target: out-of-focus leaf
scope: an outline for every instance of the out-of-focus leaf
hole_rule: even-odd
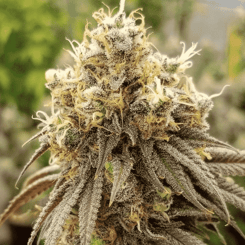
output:
[[[25,82],[26,84],[27,91],[28,91],[32,92],[35,96],[36,98],[41,99],[43,95],[45,89],[44,85],[45,81],[44,77],[43,72],[42,70],[34,70],[30,72],[26,78]]]
[[[0,0],[0,24],[0,60],[1,64],[0,71],[0,95],[0,104],[14,104],[23,112],[30,114],[35,110],[44,94],[45,90],[43,85],[45,81],[44,76],[45,71],[48,67],[52,67],[57,56],[62,49],[65,38],[65,31],[67,20],[67,15],[64,8],[63,13],[54,0],[22,0],[22,1],[8,0],[10,1]]]
[[[4,66],[0,66],[0,87],[2,87],[4,89],[8,89],[10,84],[10,80],[9,78],[8,71]]]
[[[27,60],[30,59],[33,63],[33,64],[37,66],[42,65],[42,64],[47,56],[49,55],[49,51],[50,51],[49,47],[44,44],[36,43],[38,44],[32,44],[24,49],[22,55],[23,60]]]
[[[234,31],[230,33],[229,42],[229,54],[228,61],[229,67],[228,65],[229,78],[233,79],[240,73],[241,69],[240,65],[241,59],[241,52],[242,38],[238,35],[236,31]]]

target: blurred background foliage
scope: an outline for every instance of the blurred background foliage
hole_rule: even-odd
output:
[[[50,68],[63,68],[68,64],[73,64],[73,60],[64,49],[72,49],[64,37],[81,42],[86,21],[90,22],[89,28],[92,29],[96,24],[92,17],[92,13],[102,7],[106,9],[100,0],[92,0],[88,1],[80,0],[0,0],[0,142],[0,213],[6,207],[8,200],[18,192],[14,187],[14,183],[21,169],[32,153],[38,146],[38,142],[34,142],[24,148],[20,146],[32,135],[37,132],[37,122],[30,117],[39,109],[50,112],[48,108],[43,106],[50,101],[49,91],[44,86],[45,82],[44,75],[46,70]],[[201,56],[193,57],[193,67],[186,72],[191,75],[199,91],[211,95],[219,92],[226,83],[232,85],[219,97],[214,99],[215,106],[209,116],[210,128],[210,134],[241,149],[245,149],[245,19],[244,8],[238,8],[228,15],[224,8],[219,8],[215,5],[208,5],[206,0],[126,0],[125,13],[129,14],[134,9],[143,8],[147,27],[151,27],[147,33],[155,32],[150,36],[150,41],[163,53],[173,57],[181,53],[180,41],[185,41],[188,48],[192,42],[199,42],[198,48],[202,48]],[[13,244],[25,244],[30,233],[31,225],[39,210],[38,206],[34,207],[34,203],[43,204],[40,197],[32,203],[24,206],[19,212],[28,211],[28,215],[15,216],[4,226],[0,230],[0,244],[8,245]],[[205,29],[211,11],[216,11],[217,16],[222,16],[222,10],[224,15],[217,27],[221,28],[225,19],[230,18],[225,27],[225,40],[221,39],[218,44],[211,38],[215,36],[216,29],[214,25],[208,26],[213,36],[203,38],[201,28]],[[238,235],[222,222],[219,226],[229,245],[242,244]],[[47,152],[27,171],[26,176],[41,167],[48,164],[49,156]],[[230,206],[230,210],[241,228],[245,233],[245,215]],[[210,233],[210,240],[205,241],[209,244],[218,245],[222,244],[216,235]],[[111,0],[102,1],[111,8],[118,7],[119,1]],[[244,186],[244,179],[236,177],[235,181]]]
[[[66,26],[68,15],[61,12],[54,1],[26,0],[19,1],[13,0],[3,1],[0,4],[1,17],[0,18],[1,23],[0,32],[0,55],[1,59],[0,66],[0,81],[1,97],[0,101],[2,105],[13,104],[22,112],[30,114],[40,103],[40,101],[43,97],[45,89],[43,85],[43,71],[49,68],[49,66],[54,64],[55,59],[64,43],[64,39],[67,26]]]

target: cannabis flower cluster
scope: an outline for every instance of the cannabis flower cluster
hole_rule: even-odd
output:
[[[47,81],[46,86],[52,92],[51,117],[42,111],[37,111],[37,119],[41,121],[40,131],[27,142],[39,138],[40,146],[23,169],[20,178],[31,164],[48,149],[51,153],[50,165],[30,176],[25,182],[21,193],[11,201],[8,207],[0,217],[0,225],[23,204],[51,187],[53,189],[34,226],[28,245],[32,244],[41,228],[39,239],[45,239],[45,245],[66,244],[75,244],[90,245],[93,235],[107,244],[181,244],[192,245],[205,244],[202,240],[205,234],[197,225],[216,231],[222,237],[217,229],[217,224],[220,219],[231,225],[245,238],[243,234],[229,213],[226,203],[231,203],[245,212],[245,190],[225,176],[245,175],[245,153],[236,149],[210,136],[206,132],[209,127],[206,119],[213,106],[212,98],[196,90],[191,78],[184,72],[193,65],[189,59],[200,51],[195,51],[197,44],[186,50],[184,42],[182,54],[176,58],[170,58],[155,51],[153,44],[149,42],[146,33],[144,18],[139,8],[126,17],[122,0],[119,12],[114,17],[108,7],[108,15],[103,8],[92,15],[98,24],[97,28],[91,31],[86,24],[83,42],[69,41],[74,52],[69,51],[76,63],[74,67],[69,67],[64,70],[48,70],[45,75]],[[137,26],[136,20],[141,20]]]

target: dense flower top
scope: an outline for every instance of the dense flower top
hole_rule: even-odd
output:
[[[64,142],[70,141],[71,129],[73,137],[75,131],[80,135],[79,131],[87,132],[93,127],[101,127],[111,131],[111,129],[102,124],[104,120],[111,120],[114,114],[118,115],[117,120],[122,126],[126,118],[130,118],[130,124],[136,125],[146,139],[152,138],[169,140],[168,131],[178,131],[180,127],[190,127],[202,129],[207,129],[208,125],[205,119],[213,104],[209,97],[196,91],[191,78],[185,74],[185,69],[192,67],[192,62],[187,60],[200,51],[195,51],[197,44],[192,44],[191,48],[186,51],[184,42],[181,56],[176,58],[169,58],[165,55],[153,51],[151,43],[147,41],[146,30],[144,26],[144,16],[140,13],[140,9],[134,11],[126,18],[124,13],[112,16],[111,12],[105,13],[103,8],[92,15],[98,23],[98,27],[90,32],[87,23],[84,34],[84,39],[81,44],[76,41],[70,42],[74,52],[68,51],[76,61],[74,68],[70,67],[64,70],[49,69],[45,75],[47,82],[45,86],[51,90],[53,115],[48,119],[47,115],[45,121],[40,118],[44,125],[43,130],[48,130],[48,138],[44,139],[52,145],[51,150],[57,154],[57,150],[64,146]],[[136,20],[141,20],[140,24],[136,26]]]

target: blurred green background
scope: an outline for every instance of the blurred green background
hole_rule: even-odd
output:
[[[98,0],[87,1],[81,0],[0,0],[0,143],[0,213],[4,210],[8,202],[19,191],[14,188],[14,183],[23,166],[38,146],[38,142],[34,142],[23,148],[21,146],[30,136],[37,132],[37,122],[30,117],[39,109],[49,112],[49,108],[43,106],[50,101],[49,91],[44,86],[45,82],[44,75],[46,70],[50,68],[64,68],[68,64],[73,64],[73,60],[64,49],[71,49],[65,37],[82,42],[84,28],[87,19],[91,24],[90,29],[94,27],[96,23],[92,17],[92,13],[102,7],[107,8]],[[245,20],[244,1],[228,1],[188,0],[126,0],[126,14],[137,8],[142,7],[147,27],[152,27],[147,33],[154,32],[149,38],[161,52],[173,57],[179,55],[183,49],[179,41],[185,41],[188,48],[192,42],[199,42],[198,47],[202,49],[201,56],[193,57],[193,67],[186,72],[192,76],[199,91],[210,95],[219,92],[226,83],[232,85],[219,97],[214,99],[215,106],[208,119],[211,125],[210,134],[241,149],[245,149]],[[26,244],[37,211],[33,210],[29,214],[13,218],[0,228],[0,245]],[[242,244],[239,237],[230,227],[226,227],[221,222],[220,227],[229,245]],[[44,156],[30,167],[25,176],[48,164],[49,155],[47,152]],[[230,206],[230,210],[241,228],[245,233],[245,215]],[[211,245],[221,245],[216,235],[210,234],[210,240],[205,241]],[[111,9],[119,5],[119,0],[103,0]],[[37,202],[42,205],[41,197],[25,207],[21,210],[28,211]],[[244,186],[244,178],[235,178],[238,183]]]

